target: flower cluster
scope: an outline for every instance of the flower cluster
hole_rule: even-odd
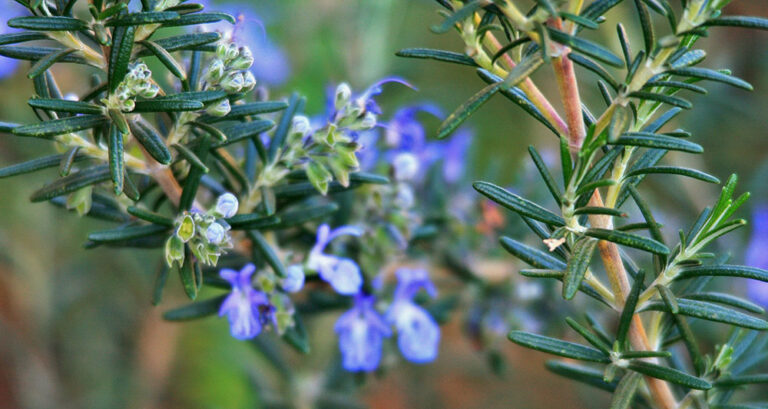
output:
[[[232,336],[237,339],[243,340],[255,337],[267,326],[274,328],[279,334],[283,334],[286,330],[294,325],[293,316],[295,311],[290,299],[284,293],[276,291],[273,278],[268,272],[259,272],[254,285],[252,277],[256,269],[255,265],[249,263],[239,271],[228,269],[222,269],[218,275],[232,286],[232,290],[219,307],[219,316],[227,316]],[[303,272],[294,269],[283,282],[283,290],[289,292],[299,291],[303,285]],[[301,276],[296,275],[301,272]]]
[[[152,73],[144,62],[138,61],[132,63],[126,76],[118,86],[114,93],[110,94],[108,98],[102,99],[102,103],[109,108],[119,109],[120,111],[127,112],[133,111],[135,106],[135,99],[138,97],[152,99],[159,93],[159,86],[152,81]]]
[[[220,256],[228,249],[232,247],[232,240],[229,232],[230,227],[224,219],[234,216],[238,209],[238,199],[230,193],[226,193],[218,197],[215,207],[204,214],[198,211],[186,212],[176,218],[174,234],[167,240],[165,248],[165,259],[170,268],[176,261],[181,266],[185,258],[185,245],[191,250],[197,260],[203,264],[215,266]]]
[[[355,296],[354,306],[338,319],[334,328],[338,335],[343,367],[349,371],[371,371],[377,368],[381,358],[382,340],[392,334],[391,326],[396,330],[398,347],[405,358],[413,363],[425,363],[433,361],[437,356],[439,347],[440,329],[433,317],[422,307],[414,302],[415,295],[423,288],[432,297],[436,297],[436,288],[429,278],[426,270],[419,269],[399,268],[396,273],[398,281],[393,300],[383,318],[375,309],[376,296],[360,293]]]

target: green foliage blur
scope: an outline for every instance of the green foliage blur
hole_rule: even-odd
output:
[[[307,357],[288,352],[295,378],[290,387],[278,381],[273,367],[248,344],[230,338],[225,321],[213,318],[184,325],[162,322],[161,311],[183,302],[183,289],[173,278],[161,307],[150,305],[152,279],[163,258],[159,252],[101,249],[92,252],[82,248],[87,232],[109,226],[45,204],[30,205],[28,198],[55,170],[0,181],[0,408],[231,408],[276,407],[277,394],[309,395],[329,379],[320,376],[337,354],[332,315],[315,321],[310,329],[313,353]],[[432,35],[428,27],[440,20],[435,3],[429,0],[263,0],[253,5],[261,14],[269,37],[286,51],[292,68],[291,80],[270,92],[276,100],[295,90],[308,97],[308,114],[322,113],[327,85],[347,81],[360,90],[386,74],[404,77],[420,89],[388,88],[381,99],[385,119],[397,106],[425,101],[436,101],[447,114],[484,85],[471,69],[429,61],[398,59],[393,53],[405,47],[426,47],[461,51],[457,37]],[[544,371],[542,354],[528,352],[505,341],[500,345],[508,364],[503,376],[493,374],[485,355],[464,338],[458,314],[446,328],[439,361],[429,366],[399,365],[395,371],[367,378],[366,383],[342,385],[342,393],[359,394],[362,404],[375,408],[605,408],[608,397],[577,387]],[[702,40],[703,48],[712,50],[710,63],[726,67],[755,86],[753,94],[714,84],[708,96],[692,96],[697,108],[676,119],[705,147],[706,155],[674,157],[684,165],[701,168],[723,179],[735,171],[753,192],[752,206],[768,200],[768,33],[721,28],[717,37]],[[485,179],[525,189],[532,181],[521,177],[530,166],[525,150],[530,143],[554,153],[557,142],[546,129],[528,119],[519,109],[498,96],[468,122],[476,131],[472,149],[468,153],[470,180]],[[679,177],[671,187],[649,180],[644,188],[654,190],[653,200],[663,211],[659,218],[668,227],[683,226],[716,195],[719,188]],[[23,65],[14,76],[0,81],[0,118],[17,122],[37,121],[24,102],[34,92]],[[45,142],[0,136],[0,166],[16,163],[51,149]],[[733,2],[728,14],[768,16],[768,2],[746,0]],[[67,92],[84,92],[88,85],[77,82],[79,72],[67,72],[72,67],[57,65],[55,73]],[[587,104],[601,104],[591,73],[580,72]],[[748,230],[732,237],[733,258],[740,261]],[[632,15],[629,3],[611,12],[618,18]],[[617,48],[612,28],[596,31]],[[556,94],[555,84],[539,81],[546,94]],[[637,39],[640,30],[627,18],[629,32]],[[498,255],[514,271],[520,268],[507,256]],[[439,120],[424,118],[433,135]],[[331,395],[325,407],[337,407]]]

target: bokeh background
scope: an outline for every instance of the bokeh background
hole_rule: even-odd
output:
[[[251,408],[268,406],[273,393],[309,397],[329,379],[318,374],[317,368],[327,368],[336,356],[336,336],[330,331],[334,315],[315,320],[310,328],[313,353],[306,358],[289,351],[287,355],[294,379],[288,384],[274,380],[276,369],[247,344],[230,338],[225,321],[213,318],[184,325],[163,323],[160,312],[185,301],[180,285],[172,279],[162,306],[150,306],[153,275],[162,256],[157,252],[100,249],[92,252],[82,248],[87,232],[109,226],[45,204],[30,204],[27,197],[56,171],[0,181],[0,408]],[[359,90],[387,74],[404,77],[418,87],[418,92],[392,86],[381,98],[385,113],[404,103],[433,101],[449,112],[482,87],[482,81],[468,68],[430,61],[398,59],[393,53],[405,47],[427,47],[460,51],[461,43],[454,35],[434,35],[428,28],[440,20],[435,3],[428,0],[266,0],[242,3],[259,14],[270,43],[266,51],[281,71],[270,78],[272,98],[280,98],[295,90],[308,97],[308,113],[322,112],[327,85],[346,80]],[[501,341],[498,350],[507,359],[504,371],[492,372],[487,356],[462,335],[461,310],[445,328],[439,360],[432,365],[418,366],[402,362],[393,371],[354,381],[341,391],[360,396],[361,406],[380,408],[605,408],[608,395],[573,385],[545,371],[545,356]],[[679,116],[676,125],[692,131],[697,142],[706,148],[704,156],[672,155],[679,162],[706,170],[724,180],[733,171],[754,195],[742,217],[768,202],[768,33],[718,27],[699,44],[711,54],[704,65],[714,68],[727,67],[756,87],[752,93],[711,84],[708,96],[688,95],[697,107]],[[525,150],[529,144],[554,152],[556,140],[541,126],[524,116],[517,107],[499,96],[468,121],[476,132],[472,147],[466,152],[468,180],[486,179],[527,189],[535,180],[523,176],[530,167]],[[686,226],[701,208],[711,203],[720,188],[674,177],[671,184],[661,184],[650,176],[643,187],[661,210],[658,218],[674,232],[674,226]],[[23,65],[0,83],[0,120],[29,123],[36,120],[24,102],[34,92]],[[0,135],[0,167],[52,150],[46,143]],[[761,0],[736,0],[728,9],[728,13],[768,16],[768,3]],[[724,243],[736,261],[743,260],[751,232],[745,228]],[[66,67],[55,68],[65,91],[82,92],[86,89]],[[608,16],[624,20],[634,38],[639,35],[630,6],[614,9]],[[593,77],[587,74],[581,88],[588,102],[600,107]],[[555,90],[548,71],[536,73],[539,85],[552,96]],[[617,47],[613,27],[604,27],[593,35]],[[512,272],[521,267],[501,253],[495,261]],[[426,124],[433,132],[439,121],[426,118]],[[715,326],[711,335],[713,344],[722,335]],[[329,396],[328,407],[341,407]]]

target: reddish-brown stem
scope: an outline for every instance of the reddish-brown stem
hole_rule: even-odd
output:
[[[567,56],[570,51],[567,47],[563,47],[560,56],[554,59],[553,64],[568,123],[568,139],[571,152],[575,154],[579,152],[585,137],[585,132],[578,83],[571,60]],[[619,252],[618,246],[614,243],[606,241],[600,241],[597,246],[607,274],[614,296],[616,306],[623,308],[626,298],[630,291],[629,279]],[[668,384],[664,381],[650,377],[645,377],[646,382],[655,403],[661,409],[673,409],[677,407],[677,402]],[[652,350],[642,321],[639,315],[635,313],[628,335],[633,349],[642,351]],[[612,229],[613,225],[612,220],[609,216],[601,215],[592,215],[589,219],[592,226],[597,228]],[[590,206],[605,207],[599,191],[596,189],[590,201]],[[561,28],[563,23],[558,19],[552,22],[556,27]]]

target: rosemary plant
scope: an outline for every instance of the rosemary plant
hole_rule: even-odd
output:
[[[678,5],[666,0],[632,0],[642,32],[642,43],[632,45],[622,22],[610,24],[606,14],[622,0],[579,1],[537,0],[531,5],[515,0],[475,1],[438,0],[446,20],[431,29],[437,33],[456,31],[465,45],[463,52],[417,48],[398,51],[399,56],[430,59],[473,67],[488,85],[449,115],[440,127],[439,136],[447,136],[495,94],[502,94],[559,137],[562,175],[554,176],[534,146],[528,151],[559,210],[553,211],[487,181],[476,182],[473,186],[481,194],[519,215],[548,248],[543,251],[506,236],[500,239],[502,247],[534,268],[520,271],[526,277],[562,281],[562,298],[570,300],[580,293],[596,300],[618,318],[617,324],[603,323],[588,314],[586,320],[567,317],[564,321],[590,345],[519,331],[509,332],[508,339],[521,346],[580,361],[598,364],[600,368],[566,361],[550,361],[547,366],[555,373],[613,392],[612,408],[645,407],[670,408],[743,407],[729,404],[743,385],[766,383],[766,375],[749,372],[764,355],[765,338],[756,333],[768,329],[768,322],[748,313],[764,313],[762,308],[733,295],[709,292],[705,288],[711,277],[726,276],[768,281],[768,272],[757,268],[725,264],[725,259],[707,251],[709,243],[747,223],[734,215],[750,194],[736,194],[737,177],[729,176],[715,205],[704,209],[689,230],[680,232],[677,244],[666,240],[640,185],[647,175],[674,175],[694,178],[706,183],[720,183],[719,179],[703,171],[660,163],[668,152],[702,153],[702,147],[687,138],[691,135],[683,129],[665,130],[667,122],[693,105],[680,94],[708,92],[701,85],[715,81],[749,91],[753,87],[724,69],[702,68],[707,53],[694,47],[698,39],[709,34],[711,27],[728,26],[768,29],[768,20],[755,17],[720,15],[729,0],[681,0]],[[736,328],[714,351],[705,351],[688,322],[693,319],[724,323]],[[558,112],[530,76],[550,65],[565,113]],[[614,24],[620,51],[619,56],[608,47],[583,38],[580,33]],[[581,103],[580,89],[594,74],[605,105],[601,109]],[[644,219],[642,223],[626,223],[632,201]],[[577,75],[575,65],[585,68],[584,75]],[[681,344],[687,354],[677,354]],[[602,260],[602,269],[592,259]]]

